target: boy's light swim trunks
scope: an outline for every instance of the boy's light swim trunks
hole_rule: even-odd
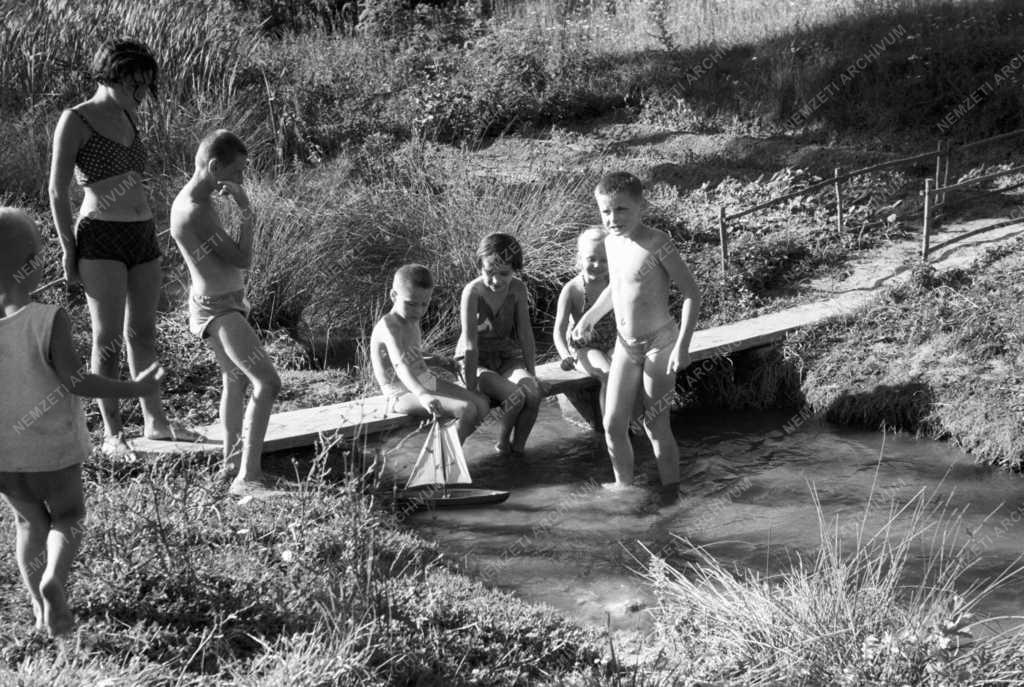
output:
[[[212,296],[206,296],[192,293],[189,300],[189,327],[192,334],[206,339],[208,326],[218,317],[233,312],[238,312],[246,319],[251,311],[251,307],[242,290]]]
[[[636,365],[643,366],[646,360],[653,360],[659,352],[668,347],[674,346],[678,336],[678,325],[671,320],[644,337],[625,337],[620,332],[617,336],[616,350],[621,350]]]

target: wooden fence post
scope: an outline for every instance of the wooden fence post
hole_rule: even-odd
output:
[[[946,152],[946,142],[940,138],[937,144],[936,160],[934,182],[934,189],[941,189],[944,185],[942,182],[942,174]],[[936,192],[933,210],[943,203],[942,194]]]
[[[836,219],[837,233],[841,234],[843,230],[843,206],[839,179],[840,173],[840,168],[834,168],[834,187],[836,202]]]
[[[932,193],[932,179],[925,179],[922,240],[921,249],[921,256],[923,260],[927,259],[929,248],[929,237],[932,205],[931,201]]]
[[[721,261],[723,278],[727,274],[728,270],[727,266],[728,256],[728,239],[726,225],[726,215],[724,206],[719,206],[719,230],[721,254]]]
[[[944,148],[942,177],[939,188],[945,188],[948,184],[949,173],[951,152],[950,153],[951,147],[949,140],[946,138]],[[941,201],[944,206],[946,197],[944,190],[941,193]]]

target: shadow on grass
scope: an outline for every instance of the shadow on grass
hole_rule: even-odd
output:
[[[961,6],[933,6],[926,12],[899,9],[841,18],[831,24],[792,30],[760,43],[735,46],[724,51],[715,46],[670,52],[651,50],[629,54],[613,67],[622,75],[629,75],[632,87],[628,101],[676,118],[676,127],[696,131],[714,130],[734,118],[781,132],[798,129],[805,122],[831,130],[891,131],[914,130],[934,138],[946,135],[958,140],[979,138],[1022,125],[1021,95],[1001,70],[1012,63],[1020,48],[1014,37],[1024,24],[1017,2],[994,0]],[[950,120],[946,117],[987,82],[986,94]]]
[[[867,392],[843,392],[826,408],[825,417],[830,421],[845,425],[873,430],[883,428],[909,432],[919,432],[925,429],[932,411],[934,396],[930,386],[921,382],[909,382],[897,385],[879,385]]]

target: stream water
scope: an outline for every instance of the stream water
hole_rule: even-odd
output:
[[[490,456],[496,427],[486,425],[466,443],[465,452],[476,485],[510,490],[506,503],[477,508],[424,511],[408,517],[410,524],[471,573],[530,601],[546,603],[579,622],[619,630],[644,630],[652,621],[644,610],[655,600],[636,571],[647,557],[640,545],[678,563],[686,554],[675,534],[707,547],[718,560],[767,573],[785,571],[798,555],[813,557],[820,543],[818,512],[811,495],[814,486],[824,515],[836,525],[845,542],[851,540],[865,514],[869,533],[888,518],[890,502],[905,502],[922,488],[936,499],[948,500],[947,512],[960,510],[973,550],[982,557],[963,579],[964,585],[996,576],[1019,557],[1024,543],[1024,482],[1014,475],[974,464],[970,457],[946,443],[834,427],[795,412],[682,414],[672,419],[682,456],[683,497],[667,507],[657,502],[653,487],[624,494],[606,491],[598,485],[612,477],[602,438],[565,422],[550,398],[544,405],[525,458],[516,461]],[[978,614],[984,617],[1024,616],[1024,596],[1017,593],[1022,579],[1016,578],[982,604]],[[420,442],[416,437],[388,457],[388,466],[397,480],[408,474]],[[636,439],[638,480],[658,485],[657,469],[645,438]],[[1009,617],[988,626],[994,630],[1017,622]]]

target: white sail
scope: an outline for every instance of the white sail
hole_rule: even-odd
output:
[[[433,421],[426,439],[411,473],[405,488],[409,489],[413,487],[440,484],[467,484],[472,482],[459,439],[456,421],[449,421],[446,425],[439,421]]]
[[[444,484],[441,460],[443,456],[443,451],[438,422],[432,422],[425,441],[405,487],[407,489],[414,487],[438,484]]]
[[[451,421],[441,427],[441,436],[443,449],[442,456],[445,463],[445,475],[447,484],[470,484],[472,481],[458,434],[456,421]]]

